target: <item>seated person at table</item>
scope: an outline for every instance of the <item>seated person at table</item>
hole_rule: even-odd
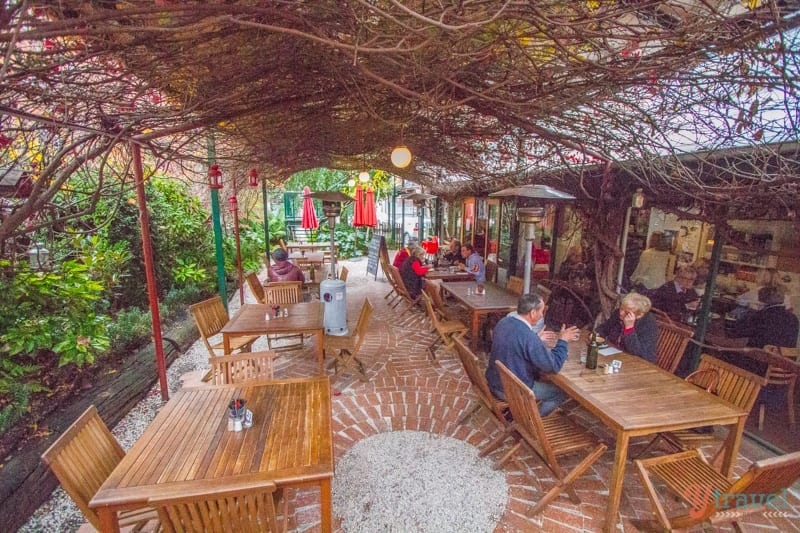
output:
[[[464,260],[464,264],[460,265],[461,270],[464,270],[473,274],[477,283],[482,284],[486,282],[486,274],[484,262],[481,257],[471,244],[468,243],[461,246],[461,255]]]
[[[494,329],[490,358],[485,374],[492,393],[499,399],[505,399],[504,393],[495,361],[500,361],[533,391],[539,403],[540,415],[545,416],[552,412],[567,397],[563,391],[551,383],[541,381],[542,374],[551,374],[559,372],[568,356],[567,341],[576,339],[579,334],[579,329],[562,327],[555,344],[550,350],[533,328],[542,317],[545,310],[545,304],[537,294],[526,294],[519,299],[516,313],[511,313],[499,321]],[[554,333],[542,331],[541,335]]]
[[[640,357],[654,363],[657,359],[657,348],[658,328],[656,318],[650,313],[651,303],[648,297],[638,293],[629,293],[623,298],[618,312],[612,314],[608,320],[596,328],[597,333],[602,336],[609,342],[621,348],[626,352]]]
[[[699,296],[693,288],[697,275],[697,273],[693,266],[685,266],[679,270],[674,279],[665,283],[656,290],[651,292],[649,296],[653,307],[660,310],[673,317],[679,317],[686,312],[686,304],[698,300]]]
[[[462,260],[461,255],[461,242],[457,239],[452,239],[449,244],[447,251],[443,254],[443,259],[451,264],[461,263]]]
[[[781,287],[767,286],[759,289],[759,301],[763,305],[762,309],[749,316],[739,320],[734,324],[733,329],[737,337],[748,337],[747,347],[763,348],[766,344],[786,347],[795,347],[798,339],[798,318],[784,306],[785,295]]]
[[[423,289],[425,281],[424,278],[430,268],[423,265],[422,261],[425,256],[425,252],[421,247],[415,246],[411,251],[411,255],[408,257],[400,268],[400,274],[411,298],[415,299],[419,296]]]
[[[575,245],[569,248],[567,254],[558,271],[557,279],[571,284],[582,281],[586,276],[586,265],[583,260],[583,255],[581,246]]]
[[[297,281],[304,282],[305,278],[301,269],[288,260],[288,253],[282,248],[276,248],[272,253],[273,264],[269,266],[268,273],[269,282],[292,281]]]
[[[673,267],[675,263],[675,256],[671,253],[669,244],[665,238],[664,233],[658,231],[652,233],[650,237],[647,249],[642,252],[635,270],[630,277],[631,283],[639,290],[643,284],[644,289],[651,290],[656,289],[672,278],[671,273]]]
[[[407,258],[411,255],[411,251],[417,244],[417,239],[412,237],[408,241],[406,245],[397,252],[393,261],[393,266],[397,267],[398,269],[402,267]]]

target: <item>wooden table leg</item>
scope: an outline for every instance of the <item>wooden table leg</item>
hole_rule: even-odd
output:
[[[737,424],[730,426],[726,440],[724,445],[725,451],[723,458],[721,473],[727,477],[731,478],[736,461],[738,457],[738,452],[745,427],[746,419],[746,415],[739,418]]]
[[[616,530],[616,526],[621,498],[623,480],[626,463],[629,439],[629,435],[623,431],[618,431],[617,435],[615,457],[611,475],[611,480],[609,486],[609,497],[606,512],[606,518],[604,526],[604,531],[608,533]]]
[[[319,371],[320,375],[325,375],[324,366],[324,328],[316,330],[317,350]]]
[[[227,355],[231,354],[230,336],[227,334],[223,333],[223,346],[224,354]]]
[[[480,315],[476,310],[473,310],[472,317],[471,343],[472,352],[476,352],[478,348],[478,343]]]
[[[331,490],[331,482],[330,478],[325,478],[320,480],[321,522],[321,531],[324,533],[330,533],[332,530],[332,513]]]

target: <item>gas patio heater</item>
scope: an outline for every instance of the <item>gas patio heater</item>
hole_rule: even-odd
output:
[[[307,196],[322,200],[324,216],[327,218],[330,235],[331,269],[329,279],[323,280],[320,284],[320,296],[324,306],[324,323],[325,333],[329,335],[343,336],[348,334],[346,315],[346,301],[345,282],[337,279],[336,270],[336,260],[334,231],[336,220],[340,215],[344,203],[352,202],[354,199],[343,193],[335,191],[321,191],[311,193]]]
[[[525,229],[526,253],[524,279],[524,294],[530,293],[532,251],[535,238],[536,225],[542,221],[545,212],[543,207],[523,207],[517,209],[517,219],[519,223],[524,225]],[[539,200],[544,204],[556,202],[573,201],[575,197],[563,192],[545,185],[536,184],[513,187],[489,194],[490,197],[511,198],[529,198]]]
[[[418,238],[420,244],[425,240],[424,235],[425,209],[428,201],[437,197],[434,195],[423,193],[415,193],[417,192],[403,196],[404,199],[413,201],[414,204],[417,209],[418,221]]]

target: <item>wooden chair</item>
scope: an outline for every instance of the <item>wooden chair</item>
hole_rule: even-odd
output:
[[[302,302],[302,282],[298,281],[286,281],[284,282],[269,282],[264,288],[266,304],[274,304],[278,305]]]
[[[743,531],[736,520],[750,514],[774,510],[776,504],[782,501],[788,488],[800,477],[800,451],[755,462],[737,481],[731,482],[706,462],[699,450],[691,450],[680,453],[635,461],[638,472],[652,505],[658,523],[633,523],[642,531],[671,531],[675,529],[687,529],[699,524],[709,523],[732,522],[735,531]],[[680,514],[669,517],[658,496],[654,479],[665,485],[667,490],[692,507]]]
[[[259,380],[272,380],[274,376],[274,359],[277,354],[273,351],[261,351],[242,354],[230,355],[209,358],[212,376],[212,385],[236,384],[248,381]]]
[[[787,390],[786,402],[790,427],[792,429],[796,428],[795,408],[795,390],[798,377],[798,373],[773,365],[768,365],[765,377],[766,385],[782,386],[786,386]],[[800,349],[796,348],[779,347],[772,345],[765,345],[764,350],[774,355],[782,356],[795,361],[800,361]],[[765,405],[763,401],[759,404],[758,427],[759,431],[763,430],[763,425],[765,414]]]
[[[485,264],[485,273],[486,281],[491,283],[495,282],[497,274],[498,266],[496,262],[492,261],[487,261]]]
[[[482,406],[491,412],[502,427],[509,425],[504,413],[508,410],[508,403],[502,400],[497,399],[491,392],[483,370],[479,362],[478,358],[464,342],[461,337],[457,336],[453,338],[453,346],[470,381],[476,390],[478,397],[478,403],[469,411],[457,421],[457,424],[462,424],[467,420]]]
[[[459,320],[463,322],[467,317],[467,309],[456,306],[448,306],[442,297],[441,288],[441,282],[438,280],[426,280],[423,290],[431,300],[435,309],[447,320]]]
[[[43,453],[42,460],[53,472],[65,491],[76,504],[86,518],[96,530],[100,531],[100,520],[95,510],[89,507],[89,502],[124,456],[125,452],[111,433],[98,414],[96,407],[92,405]],[[146,526],[157,526],[157,516],[153,509],[140,509],[133,511],[125,511],[118,513],[120,527],[132,528],[135,532]]]
[[[342,266],[340,272],[339,276],[339,280],[345,283],[348,277],[349,271],[345,266]]]
[[[510,291],[518,295],[522,295],[524,288],[524,279],[517,276],[509,276],[506,288]]]
[[[194,304],[189,307],[190,312],[194,319],[202,339],[208,350],[209,355],[213,357],[217,355],[217,350],[224,351],[222,339],[215,343],[211,339],[218,334],[228,321],[229,317],[220,296],[216,296],[207,300]],[[254,342],[258,339],[259,335],[237,337],[231,338],[231,348],[232,352],[238,351],[249,352]]]
[[[384,299],[391,298],[387,301],[391,305],[399,296],[396,289],[396,283],[394,279],[394,275],[391,269],[391,264],[383,258],[382,254],[380,257],[380,264],[384,274],[391,288],[389,292],[384,296]]]
[[[551,289],[545,286],[541,283],[537,283],[533,292],[537,294],[546,305],[549,300],[552,293]]]
[[[363,343],[373,312],[373,307],[369,299],[365,297],[355,329],[350,331],[348,335],[341,336],[325,335],[324,340],[324,352],[337,350],[328,366],[333,367],[335,373],[349,369],[353,369],[359,374],[361,381],[368,381],[365,367],[362,361],[356,357]]]
[[[649,311],[656,317],[657,321],[668,324],[674,324],[674,322],[670,316],[665,312],[657,308],[653,307]]]
[[[422,293],[415,298],[412,298],[405,285],[398,268],[390,265],[390,270],[394,279],[396,293],[400,296],[401,301],[405,301],[408,305],[398,316],[402,316],[418,305],[422,295]]]
[[[438,312],[434,308],[431,299],[426,293],[422,293],[422,297],[429,317],[438,336],[431,345],[429,345],[428,350],[433,360],[436,360],[435,351],[437,345],[441,343],[448,349],[453,348],[453,338],[464,334],[469,328],[458,320],[448,320],[440,317]]]
[[[690,375],[686,379],[716,395],[739,408],[749,412],[752,408],[765,381],[762,377],[756,375],[704,353],[696,372]],[[658,441],[662,440],[670,446],[673,450],[684,451],[709,444],[715,444],[719,442],[715,435],[708,433],[698,433],[689,429],[658,433],[654,438],[640,454],[641,456]],[[716,462],[721,456],[722,447],[717,452],[712,462]]]
[[[271,305],[279,305],[303,302],[302,291],[302,282],[296,281],[288,281],[286,282],[270,282],[264,287],[266,304]],[[272,344],[273,341],[292,338],[299,339],[299,343],[292,344],[275,348],[278,351],[282,351],[298,349],[302,347],[304,338],[304,334],[276,334],[274,335],[267,335],[268,348],[273,349]]]
[[[260,304],[266,303],[265,298],[265,293],[264,288],[261,282],[258,277],[256,273],[248,273],[246,276],[246,281],[252,294]]]
[[[231,480],[220,481],[164,497],[156,497],[148,499],[148,504],[156,508],[164,531],[168,533],[197,533],[231,531],[246,533],[278,532],[276,502],[281,499],[282,491],[277,489],[275,483],[262,480],[241,480],[237,478],[228,478]],[[288,499],[283,497],[283,524],[282,531],[286,533],[288,520]]]
[[[513,434],[521,438],[507,454],[497,463],[500,467],[517,452],[523,443],[527,444],[541,459],[557,479],[556,483],[534,506],[530,514],[534,515],[540,512],[562,492],[566,491],[573,503],[581,503],[572,485],[607,449],[606,445],[598,442],[594,436],[576,425],[563,415],[555,412],[544,418],[540,416],[534,393],[501,362],[496,361],[507,402],[514,421],[509,425],[501,436],[480,453],[482,457],[494,449],[508,436]],[[565,473],[558,462],[558,457],[588,449],[586,456],[570,471]]]
[[[657,319],[658,328],[657,351],[657,365],[661,368],[673,374],[679,363],[694,332],[690,329],[679,326],[671,322],[665,322]]]

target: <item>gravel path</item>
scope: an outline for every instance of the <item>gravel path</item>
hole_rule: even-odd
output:
[[[342,529],[349,533],[394,532],[435,532],[439,533],[492,532],[504,511],[508,490],[504,472],[492,469],[492,460],[478,457],[478,450],[468,443],[452,438],[416,431],[394,431],[369,437],[355,444],[337,463],[333,486],[333,504],[335,512],[342,520]]]

